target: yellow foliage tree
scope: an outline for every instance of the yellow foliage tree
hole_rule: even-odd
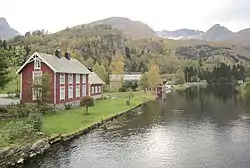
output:
[[[155,86],[159,84],[160,83],[161,83],[160,71],[158,65],[153,61],[151,61],[149,65],[149,67],[150,67],[148,72],[146,72],[146,74],[148,81],[149,86],[152,88],[157,87]]]
[[[119,52],[118,51],[112,59],[112,63],[111,61],[109,68],[111,72],[112,75],[123,75],[124,71],[124,67],[125,65],[124,60],[125,62],[124,56]]]
[[[124,68],[125,64],[125,62],[124,64],[125,59],[123,55],[119,52],[117,52],[112,58],[112,60],[110,64],[109,69],[112,75],[116,75],[117,81],[121,82],[119,83],[122,84],[123,80]],[[120,88],[117,88],[117,92],[118,90]]]

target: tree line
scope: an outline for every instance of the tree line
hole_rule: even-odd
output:
[[[246,71],[244,66],[241,64],[235,64],[231,66],[221,62],[219,66],[213,66],[213,69],[211,70],[207,69],[203,69],[190,66],[185,67],[184,69],[185,81],[188,82],[197,82],[201,80],[205,80],[209,83],[234,83],[239,81],[237,80],[244,80]]]

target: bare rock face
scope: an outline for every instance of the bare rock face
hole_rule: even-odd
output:
[[[10,26],[6,19],[2,17],[0,17],[0,39],[3,39],[8,40],[20,34],[19,33],[19,32],[10,27]]]

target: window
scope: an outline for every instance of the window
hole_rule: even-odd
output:
[[[100,94],[102,89],[100,85],[98,90]]]
[[[95,87],[93,85],[91,88],[91,93],[94,94],[95,92],[94,88],[95,90]]]
[[[86,96],[86,85],[82,85],[82,96]]]
[[[76,84],[79,84],[80,82],[80,75],[78,74],[76,74]]]
[[[41,84],[42,82],[42,77],[41,79],[42,75],[42,71],[33,71],[32,77],[33,79],[33,83],[36,84]]]
[[[68,84],[73,84],[73,74],[68,74]]]
[[[68,86],[68,99],[73,98],[73,86]]]
[[[77,98],[80,97],[80,86],[76,86],[76,96]]]
[[[41,88],[33,88],[32,91],[32,99],[35,100],[42,98],[41,97],[41,92],[42,94],[41,90],[42,92]]]
[[[64,100],[65,98],[65,88],[66,87],[62,86],[60,88],[60,100]]]
[[[60,84],[65,84],[65,74],[60,74]]]
[[[35,58],[34,61],[34,69],[36,70],[40,70],[41,68],[41,61],[39,59]]]
[[[86,75],[82,75],[82,83],[84,83],[85,85],[86,81]]]

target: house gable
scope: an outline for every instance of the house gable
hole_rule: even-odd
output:
[[[20,67],[16,73],[16,74],[20,74],[24,67],[28,64],[32,62],[34,62],[35,59],[37,59],[41,61],[41,63],[45,63],[53,72],[57,72],[56,71],[53,67],[52,65],[51,65],[44,59],[39,55],[40,54],[36,52],[30,57],[29,58],[21,67]]]

